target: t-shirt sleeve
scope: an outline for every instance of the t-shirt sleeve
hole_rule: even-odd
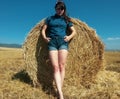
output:
[[[72,22],[68,22],[68,27],[74,26],[73,25],[73,23]]]
[[[45,20],[45,24],[48,25],[49,23],[50,17],[47,17]]]

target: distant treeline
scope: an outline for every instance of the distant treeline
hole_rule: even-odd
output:
[[[22,45],[18,44],[6,44],[0,43],[0,47],[4,47],[17,48],[22,48]]]
[[[110,51],[115,52],[120,52],[120,49],[107,49],[104,51],[109,52],[109,51],[112,52]]]

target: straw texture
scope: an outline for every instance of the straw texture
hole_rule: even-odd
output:
[[[103,68],[104,54],[104,45],[100,39],[97,35],[95,30],[91,28],[86,24],[78,19],[72,18],[72,21],[77,34],[76,35],[70,42],[69,45],[69,52],[66,65],[66,70],[65,83],[68,85],[76,85],[80,84],[86,87],[89,87],[92,82],[93,84],[95,80],[98,73]],[[26,62],[26,70],[31,78],[35,87],[37,85],[41,85],[44,87],[48,85],[48,86],[52,86],[53,82],[53,70],[49,60],[48,55],[47,45],[43,39],[41,33],[42,26],[44,25],[44,20],[46,19],[44,19],[38,23],[28,34],[23,45],[25,62]],[[69,34],[69,31],[66,32]]]

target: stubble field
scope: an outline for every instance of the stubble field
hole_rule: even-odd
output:
[[[41,88],[35,88],[31,85],[31,81],[25,70],[25,64],[23,56],[23,51],[22,49],[12,48],[0,48],[0,99],[57,99],[51,92],[47,92],[47,91]],[[64,84],[63,90],[65,97],[65,99],[120,99],[120,52],[118,51],[109,51],[105,52],[105,69],[99,72],[98,76],[95,83],[88,89],[83,87],[78,84],[78,86],[77,87],[71,86],[69,89],[66,84],[65,86]]]

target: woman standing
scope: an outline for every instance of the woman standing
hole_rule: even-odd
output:
[[[47,43],[48,44],[49,56],[50,60],[54,70],[54,80],[55,80],[60,99],[64,99],[62,89],[64,79],[65,75],[65,65],[68,53],[68,42],[72,39],[75,34],[75,30],[71,21],[69,20],[71,20],[66,14],[66,7],[64,3],[60,1],[56,3],[55,7],[55,11],[56,11],[55,15],[48,17],[45,21],[45,25],[43,27],[42,31],[42,35],[44,39]],[[71,33],[69,34],[71,35],[67,35],[66,33],[66,29],[69,29]],[[46,29],[50,30],[49,31],[48,35],[47,33],[46,35]]]

